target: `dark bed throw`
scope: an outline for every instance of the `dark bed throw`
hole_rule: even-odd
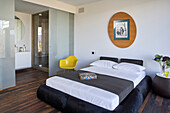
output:
[[[80,80],[79,77],[79,73],[89,73],[85,71],[75,71],[68,74],[64,74],[59,76],[61,77],[75,81],[91,86],[97,87],[98,88],[103,89],[107,91],[111,92],[118,95],[119,97],[119,103],[123,101],[126,96],[132,91],[134,87],[133,82],[126,80],[114,77],[98,74],[95,75],[97,75],[97,79],[93,80]]]

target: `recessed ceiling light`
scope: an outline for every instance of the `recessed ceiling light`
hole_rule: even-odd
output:
[[[42,16],[41,12],[39,15],[40,16]]]

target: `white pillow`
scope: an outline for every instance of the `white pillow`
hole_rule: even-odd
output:
[[[146,68],[142,66],[136,64],[128,63],[123,63],[125,62],[118,64],[112,67],[115,69],[121,70],[130,71],[137,72],[137,73],[145,70]]]
[[[115,65],[119,63],[113,62],[115,61],[103,60],[98,60],[94,62],[90,64],[90,65],[94,66],[107,68],[111,68]]]

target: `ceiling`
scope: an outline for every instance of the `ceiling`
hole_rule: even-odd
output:
[[[41,12],[46,11],[50,8],[47,7],[35,4],[23,1],[24,0],[15,0],[15,11],[26,13],[31,14],[35,14]],[[77,6],[90,3],[100,1],[102,0],[56,0],[59,1],[72,5]]]
[[[42,6],[31,3],[25,2],[21,0],[15,0],[15,11],[26,13],[31,14],[35,14],[40,12],[47,11],[49,8]]]
[[[76,6],[90,3],[99,1],[101,0],[56,0],[59,1],[64,2],[69,4],[74,5]]]

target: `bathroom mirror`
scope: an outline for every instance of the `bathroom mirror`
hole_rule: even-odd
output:
[[[15,18],[15,44],[16,44],[23,39],[24,34],[25,32],[25,28],[23,23],[21,19],[19,19],[16,15]]]

